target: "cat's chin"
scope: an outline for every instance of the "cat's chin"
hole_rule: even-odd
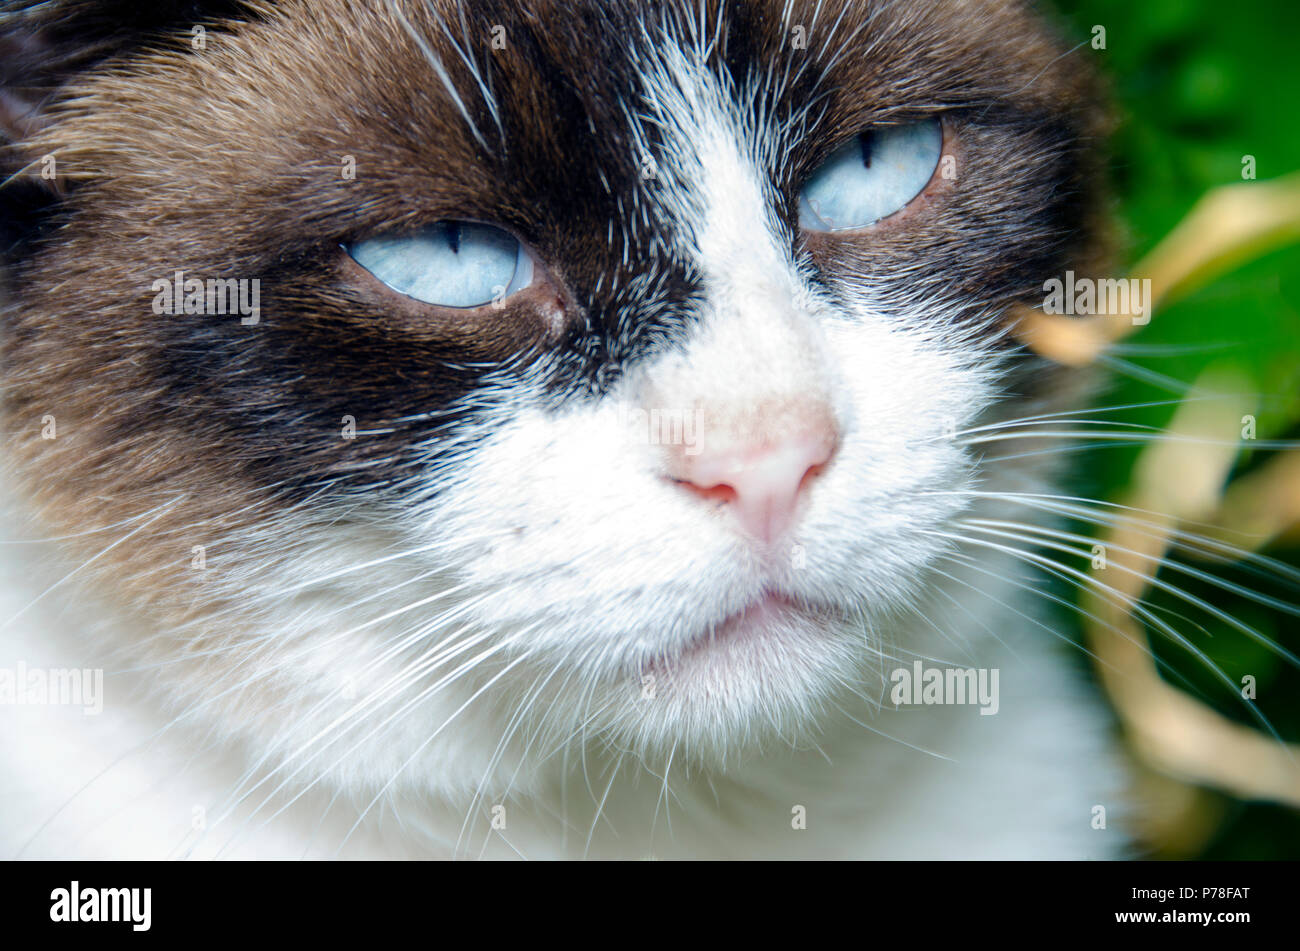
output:
[[[600,727],[616,748],[629,752],[651,765],[669,756],[707,766],[722,766],[777,739],[788,743],[811,733],[827,711],[828,701],[862,670],[867,639],[860,622],[855,625],[836,612],[804,606],[780,595],[766,595],[704,630],[679,649],[644,664],[630,689],[619,687],[611,690]]]

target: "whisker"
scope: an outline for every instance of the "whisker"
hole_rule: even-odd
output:
[[[1132,428],[1152,430],[1150,434],[1136,432],[1114,431],[1097,432],[1093,431],[1022,431],[992,434],[964,441],[964,445],[974,445],[986,443],[998,443],[1022,439],[1056,439],[1076,441],[1105,439],[1120,442],[1169,442],[1238,448],[1269,449],[1292,449],[1300,447],[1300,441],[1290,440],[1251,440],[1244,446],[1242,440],[1217,440],[1161,431],[1155,428],[1130,424]]]
[[[1043,540],[1052,539],[1089,544],[1097,543],[1092,538],[1045,527],[994,520],[971,519],[962,520],[962,524],[997,535],[1023,541],[1035,542],[1056,550],[1086,557],[1088,553]],[[1153,561],[1201,581],[1283,612],[1300,617],[1300,606],[1295,606],[1245,588],[1167,557],[1157,559],[1123,546],[1107,543],[1106,548]],[[1157,577],[1150,577],[1151,585],[1169,593],[1229,624],[1295,665],[1300,668],[1300,657],[1209,603]],[[1122,564],[1114,564],[1117,569],[1139,577],[1145,577],[1139,572]]]
[[[62,586],[83,570],[126,542],[165,515],[184,496],[179,496],[145,513],[141,517],[154,515],[143,523],[109,545],[49,586],[0,626],[0,630],[7,628],[48,595]]]
[[[525,659],[525,655],[521,655],[512,661],[479,688],[466,700],[436,729],[426,738],[406,760],[363,810],[341,842],[335,854],[338,854],[363,821],[370,810],[388,790],[410,763],[414,761],[432,741],[480,696],[512,669]]]
[[[1116,589],[1087,574],[1038,554],[976,537],[951,535],[946,537],[940,533],[932,533],[971,545],[993,549],[1047,568],[1054,568],[1067,573],[1076,579],[1107,593],[1111,598],[1126,606],[1130,611],[1147,621],[1202,662],[1236,696],[1240,696],[1235,683],[1207,654],[1156,615],[1141,602],[1127,596]],[[1242,698],[1243,704],[1254,718],[1280,743],[1280,736],[1270,722],[1259,709]],[[1035,544],[1041,543],[1035,539],[1017,539]]]
[[[449,95],[457,110],[466,123],[475,140],[485,152],[492,152],[469,112],[460,94],[441,60],[431,47],[428,42],[414,27],[394,0],[388,0],[388,7],[420,50]]]
[[[1002,492],[966,491],[940,494],[956,494],[981,498],[1014,501],[1027,506],[1068,516],[1097,525],[1107,527],[1140,525],[1152,529],[1138,533],[1147,537],[1172,539],[1178,547],[1186,548],[1204,555],[1212,553],[1220,557],[1229,558],[1273,579],[1300,584],[1300,570],[1278,560],[1209,536],[1167,526],[1168,516],[1156,511],[1122,504],[1069,496]],[[1114,512],[1097,511],[1089,505],[1152,517],[1136,518],[1131,514],[1125,518]],[[1217,529],[1215,525],[1193,521],[1185,521],[1181,524]]]

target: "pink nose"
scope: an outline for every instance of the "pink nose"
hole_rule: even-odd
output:
[[[781,537],[795,522],[802,495],[833,457],[838,440],[833,425],[818,422],[773,441],[726,443],[711,447],[706,444],[694,455],[685,452],[674,454],[670,475],[692,494],[725,503],[734,513],[744,530],[757,539],[769,543]]]

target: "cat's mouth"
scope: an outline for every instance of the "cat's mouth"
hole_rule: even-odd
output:
[[[766,591],[751,603],[702,630],[682,647],[667,657],[658,659],[650,665],[651,671],[675,678],[710,671],[722,673],[729,669],[736,672],[766,663],[781,663],[784,645],[793,640],[804,641],[825,631],[835,618],[835,613],[826,608],[811,607],[777,591]]]

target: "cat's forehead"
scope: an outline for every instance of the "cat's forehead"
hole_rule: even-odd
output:
[[[588,221],[591,246],[610,245],[609,221],[649,220],[662,168],[690,155],[702,126],[725,119],[775,186],[788,188],[827,147],[869,125],[1004,99],[1007,106],[1047,114],[1073,104],[1078,91],[1042,69],[1059,51],[1014,0],[967,0],[935,7],[884,0],[753,0],[737,3],[511,0],[413,2],[409,0],[287,0],[255,7],[252,23],[212,30],[202,48],[151,54],[97,80],[65,132],[74,149],[109,172],[160,173],[186,187],[222,189],[255,177],[283,190],[286,166],[299,169],[302,188],[288,193],[299,225],[348,209],[357,226],[410,223],[433,214],[499,218],[504,224],[576,235],[573,223]],[[336,167],[341,155],[352,155],[359,170],[347,193],[314,172]]]
[[[125,92],[174,101],[171,109],[206,113],[202,124],[169,128],[155,103],[134,138],[146,163],[166,155],[168,183],[183,189],[247,195],[230,211],[249,215],[249,240],[270,229],[310,244],[345,228],[356,234],[450,218],[491,221],[519,232],[557,269],[577,300],[595,309],[624,310],[634,301],[682,302],[698,283],[698,231],[709,212],[705,190],[739,163],[776,229],[794,230],[797,185],[834,146],[865,127],[953,109],[1010,109],[1030,122],[1068,110],[1078,91],[1042,70],[1060,52],[1014,0],[966,0],[937,7],[884,0],[757,0],[735,3],[534,0],[313,2],[290,0],[264,8],[264,18],[230,34],[214,33],[207,51],[175,59]],[[932,239],[921,234],[885,236],[866,255],[915,255]],[[210,147],[227,157],[221,163],[191,157]],[[355,177],[340,179],[339,162],[354,162]],[[1006,145],[1026,151],[1042,147],[1020,141]]]

